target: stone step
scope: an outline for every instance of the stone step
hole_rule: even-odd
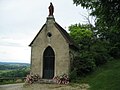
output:
[[[53,79],[41,79],[37,82],[39,83],[48,84],[54,84],[55,83]]]

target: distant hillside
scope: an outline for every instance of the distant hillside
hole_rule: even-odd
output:
[[[27,63],[22,63],[10,62],[0,62],[0,65],[10,65],[23,66],[29,66],[31,64]]]
[[[30,64],[26,63],[22,63],[10,62],[0,62],[0,70],[12,70],[21,69],[26,67],[30,67]]]
[[[16,83],[16,82],[19,77],[20,82],[21,82],[25,81],[22,79],[27,76],[30,72],[30,64],[26,63],[22,63],[10,62],[0,62],[0,84],[5,84]]]

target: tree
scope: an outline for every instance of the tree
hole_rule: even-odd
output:
[[[96,36],[97,37],[93,36],[97,33],[95,31],[94,33],[94,29],[91,25],[87,24],[77,24],[69,26],[70,35],[75,42],[76,43],[78,44],[80,49],[79,52],[78,56],[74,57],[73,63],[70,65],[72,65],[70,77],[72,77],[72,78],[76,76],[83,76],[93,71],[96,66],[99,66],[105,63],[109,60],[110,57],[108,53],[109,43],[107,40],[100,40],[102,39]]]
[[[72,66],[70,75],[71,79],[73,78],[74,80],[75,76],[83,76],[93,71],[95,67],[95,64],[94,59],[92,53],[89,52],[91,52],[90,47],[91,49],[91,45],[93,41],[93,32],[91,30],[91,25],[87,24],[82,24],[84,25],[78,24],[73,25],[69,26],[70,35],[73,39],[79,46],[80,47],[79,54],[78,56],[74,57],[73,63],[71,64]]]
[[[86,24],[84,25],[78,24],[73,25],[69,26],[70,35],[74,40],[76,43],[76,45],[77,43],[82,51],[83,47],[85,51],[85,49],[88,50],[90,49],[91,41],[93,34],[93,33],[90,29],[90,25]]]
[[[112,49],[113,50],[109,50],[111,54],[111,51],[116,51],[116,49],[117,48],[120,49],[120,47],[117,47],[119,43],[120,45],[120,0],[73,0],[74,4],[79,5],[80,5],[84,8],[91,10],[90,16],[91,15],[95,17],[96,17],[95,27],[96,27],[97,32],[99,36],[99,38],[107,40],[110,43]],[[115,52],[119,55],[116,56],[120,56],[120,51]],[[115,56],[113,55],[113,57],[117,57]],[[116,47],[115,48],[112,48],[112,47]]]

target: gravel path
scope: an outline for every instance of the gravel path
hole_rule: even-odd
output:
[[[20,83],[18,84],[10,84],[4,85],[0,85],[0,90],[22,90],[24,83]]]
[[[69,85],[65,85],[51,84],[36,84],[28,85],[24,85],[24,83],[19,83],[21,84],[12,84],[4,85],[0,85],[0,90],[88,90],[89,86],[88,84],[80,84],[82,85],[78,84],[75,84],[71,86]]]

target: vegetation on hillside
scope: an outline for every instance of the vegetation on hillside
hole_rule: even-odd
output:
[[[96,0],[98,1],[94,0],[73,0],[74,4],[79,5],[83,6],[82,7],[87,9],[91,11],[89,15],[95,17],[95,23],[93,26],[89,21],[89,24],[85,24],[81,25],[82,24],[77,24],[69,26],[70,35],[79,46],[80,50],[79,51],[79,55],[76,57],[75,58],[73,63],[73,67],[71,70],[71,72],[72,74],[76,72],[77,73],[72,76],[78,75],[76,76],[83,76],[88,74],[95,70],[95,68],[96,68],[104,64],[110,60],[115,59],[119,59],[120,57],[120,22],[120,5],[119,0]],[[78,63],[77,64],[77,65],[74,64]]]
[[[119,86],[120,80],[120,60],[114,60],[110,61],[104,65],[101,65],[103,66],[97,68],[94,72],[90,74],[85,77],[81,77],[80,80],[77,81],[80,83],[86,83],[90,85],[90,90],[119,90],[120,88],[120,84]]]
[[[72,37],[75,42],[76,43],[77,43],[79,47],[78,56],[76,57],[74,57],[73,64],[72,63],[71,74],[74,74],[70,76],[72,77],[75,76],[75,72],[77,76],[75,77],[84,76],[90,73],[95,70],[95,68],[104,64],[108,61],[114,58],[110,55],[108,50],[109,46],[109,42],[105,40],[103,40],[97,36],[95,30],[94,32],[94,28],[91,28],[91,25],[87,24],[82,25],[80,24],[77,24],[69,26],[70,36]]]
[[[29,64],[21,63],[6,63],[0,62],[0,84],[12,83],[21,82],[23,81],[27,74],[29,74],[30,70],[30,65]]]
[[[80,54],[78,56],[74,58],[73,67],[71,70],[71,75],[70,73],[71,78],[75,79],[79,79],[78,78],[74,78],[72,77],[77,77],[81,78],[80,82],[82,82],[82,81],[90,84],[91,88],[91,90],[119,90],[120,88],[118,84],[120,83],[120,79],[119,78],[120,74],[119,70],[120,64],[119,58],[120,60],[120,1],[118,0],[73,0],[74,4],[79,5],[83,6],[82,7],[87,9],[91,11],[90,12],[89,16],[91,16],[95,17],[95,23],[93,26],[89,21],[89,24],[85,24],[81,25],[82,24],[76,24],[72,25],[69,27],[70,35],[79,46],[80,49],[78,53]],[[82,79],[83,75],[86,78]]]
[[[102,41],[103,43],[103,40],[107,41],[108,45],[108,46],[107,50],[112,57],[116,58],[120,58],[120,0],[73,0],[74,4],[79,5],[83,6],[82,7],[87,9],[91,11],[90,15],[95,17],[95,23],[94,30],[95,30],[97,35]]]

